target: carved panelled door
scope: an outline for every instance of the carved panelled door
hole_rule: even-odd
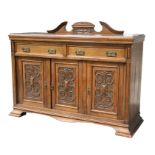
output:
[[[118,84],[119,68],[117,64],[99,63],[93,63],[93,62],[87,64],[87,113],[93,115],[97,116],[101,116],[108,117],[117,118],[117,113],[118,93]]]
[[[51,74],[52,80],[51,86],[52,92],[52,107],[53,109],[64,110],[74,112],[81,112],[82,108],[82,99],[80,89],[82,89],[81,81],[82,75],[82,71],[81,64],[77,61],[65,61],[53,60],[52,63],[52,76]]]
[[[17,70],[16,74],[17,80],[17,91],[18,95],[16,96],[20,97],[16,100],[18,100],[18,104],[22,104],[25,106],[44,107],[50,107],[51,102],[50,99],[50,76],[48,76],[47,72],[50,72],[50,68],[49,70],[50,64],[50,60],[46,59],[47,60],[43,59],[37,58],[39,59],[33,58],[34,59],[28,58],[17,58],[17,62],[16,60],[17,66]]]

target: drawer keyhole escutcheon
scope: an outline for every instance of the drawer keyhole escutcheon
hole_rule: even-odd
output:
[[[48,48],[48,53],[51,54],[56,54],[56,49],[52,48],[51,48],[49,50]]]
[[[117,56],[117,52],[113,51],[107,51],[106,54],[107,57],[116,57]]]
[[[30,53],[30,48],[22,48],[22,51],[26,53]]]
[[[77,49],[75,53],[76,53],[77,56],[84,56],[85,55],[85,51],[81,49]]]

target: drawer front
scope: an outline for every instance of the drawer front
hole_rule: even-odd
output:
[[[69,46],[68,49],[68,55],[71,56],[76,57],[74,56],[81,57],[88,57],[86,58],[91,57],[89,58],[94,57],[101,59],[104,58],[126,58],[126,53],[123,47],[122,48],[118,47],[104,47],[100,46],[96,47],[92,47],[86,46],[88,47],[82,46]]]
[[[66,46],[64,45],[44,45],[28,44],[17,44],[16,52],[18,53],[29,54],[36,54],[40,55],[44,54],[45,56],[45,54],[53,56],[66,56]]]

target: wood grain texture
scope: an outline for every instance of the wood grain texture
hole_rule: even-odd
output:
[[[80,22],[73,24],[73,28],[70,32],[66,31],[66,26],[67,22],[63,22],[56,29],[47,31],[49,33],[28,33],[10,34],[12,60],[14,105],[13,110],[10,115],[19,117],[29,112],[41,113],[55,117],[55,118],[67,121],[81,121],[92,122],[113,127],[116,131],[116,135],[128,137],[132,137],[143,121],[140,115],[140,96],[141,82],[142,60],[142,55],[144,35],[124,35],[122,31],[115,30],[105,23],[100,21],[102,28],[101,32],[96,32],[94,29],[95,25],[88,22]]]

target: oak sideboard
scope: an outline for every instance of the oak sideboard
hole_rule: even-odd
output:
[[[13,102],[14,100],[13,110],[10,115],[19,117],[24,115],[28,112],[35,112],[50,115],[59,119],[84,121],[97,123],[113,127],[116,131],[116,135],[131,137],[136,131],[143,121],[140,115],[140,95],[141,83],[142,57],[144,34],[136,35],[125,35],[123,31],[116,30],[104,22],[100,22],[102,29],[100,32],[96,32],[92,23],[86,22],[78,22],[72,25],[72,30],[67,32],[66,28],[67,22],[63,22],[57,27],[44,33],[13,33],[9,35],[11,42],[12,65],[13,81]]]

